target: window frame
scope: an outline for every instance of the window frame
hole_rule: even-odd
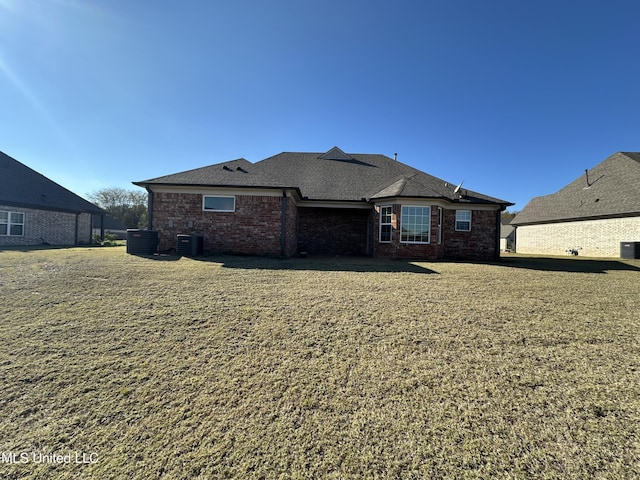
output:
[[[379,234],[378,239],[380,243],[391,243],[393,235],[393,205],[380,205],[379,222]],[[389,240],[383,240],[382,237],[383,226],[389,226]],[[388,218],[388,222],[383,222],[383,215],[385,216],[388,214],[383,214],[383,210],[387,210],[385,209],[389,209]]]
[[[6,233],[0,233],[0,236],[7,237],[20,237],[24,236],[26,214],[23,212],[12,211],[4,210],[0,210],[0,213],[6,213],[7,217],[6,221],[0,219],[0,225],[6,225]],[[12,233],[13,227],[20,227],[20,234]],[[19,215],[22,217],[21,222],[15,221],[13,218],[14,215]]]
[[[466,232],[471,232],[472,216],[472,211],[467,209],[457,209],[455,216],[455,231]],[[459,219],[459,213],[468,213],[468,219]],[[468,228],[459,228],[459,223],[468,223]]]
[[[235,212],[236,206],[236,197],[227,195],[203,195],[202,206],[202,210],[208,212],[218,212],[231,213]],[[233,209],[222,209],[206,208],[206,198],[216,198],[233,199]]]
[[[432,207],[423,205],[401,205],[400,220],[400,243],[409,244],[431,244],[431,221]],[[403,230],[405,223],[405,209],[409,209],[412,208],[420,208],[423,212],[427,209],[428,213],[426,216],[427,220],[426,225],[427,226],[426,241],[422,240],[409,240],[408,237]],[[410,211],[407,211],[406,217],[410,217]],[[424,213],[420,216],[424,219],[425,217]],[[425,236],[420,233],[421,238]],[[406,222],[410,225],[414,225],[408,222]],[[414,234],[413,237],[418,236]]]

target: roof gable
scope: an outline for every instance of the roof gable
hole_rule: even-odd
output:
[[[346,161],[353,160],[352,158],[342,151],[339,147],[335,146],[327,152],[318,158],[330,160],[339,160]]]
[[[106,214],[105,211],[63,187],[4,153],[0,151],[0,204],[29,208],[63,211],[78,213]]]
[[[640,214],[640,153],[634,152],[619,152],[612,155],[596,166],[583,174],[554,194],[533,198],[517,216],[511,222],[516,225],[523,224],[554,222],[635,214]]]

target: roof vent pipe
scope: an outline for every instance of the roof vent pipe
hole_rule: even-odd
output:
[[[397,155],[399,154],[395,153],[394,154],[394,160],[398,161],[397,160]]]
[[[585,169],[586,182],[588,187],[592,186],[591,185],[590,180],[589,182],[588,169]]]

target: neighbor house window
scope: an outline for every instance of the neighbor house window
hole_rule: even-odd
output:
[[[471,210],[456,210],[455,231],[471,231]]]
[[[392,226],[392,206],[384,206],[380,208],[380,242],[391,242]]]
[[[18,212],[0,211],[0,235],[7,236],[22,236],[24,231],[24,214]]]
[[[207,211],[222,212],[235,212],[235,196],[203,196],[203,210]]]
[[[430,239],[430,207],[414,206],[402,206],[401,211],[401,242],[408,243],[429,243]]]

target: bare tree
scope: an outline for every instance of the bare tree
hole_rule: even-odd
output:
[[[117,187],[111,187],[94,191],[87,196],[90,200],[108,212],[109,215],[121,221],[129,228],[140,228],[146,226],[147,218],[147,193],[139,191],[126,189]]]
[[[520,212],[516,210],[512,211],[507,210],[502,212],[501,216],[503,224],[504,223],[508,223]]]

